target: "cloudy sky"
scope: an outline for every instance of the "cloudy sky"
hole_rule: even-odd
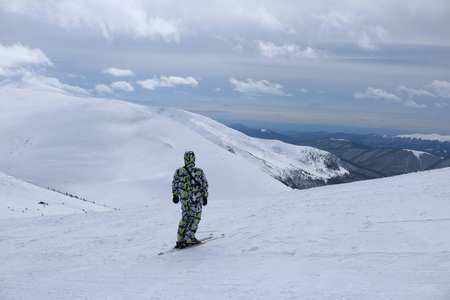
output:
[[[220,120],[260,120],[274,122],[355,126],[367,128],[391,128],[416,132],[450,134],[450,0],[341,0],[284,0],[276,1],[254,0],[201,1],[141,0],[0,0],[0,83],[23,78],[42,82],[77,94],[120,99],[148,105],[179,107]]]

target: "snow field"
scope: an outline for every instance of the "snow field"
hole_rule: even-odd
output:
[[[448,185],[450,168],[369,181],[297,191],[258,194],[247,198],[211,198],[204,211],[197,236],[225,233],[226,237],[201,246],[161,256],[157,252],[173,247],[181,209],[167,198],[167,203],[151,205],[147,208],[88,214],[12,219],[4,219],[0,228],[1,251],[0,256],[0,299],[275,299],[448,299],[450,295],[450,191]]]
[[[0,172],[0,218],[10,218],[29,217],[55,215],[111,211],[112,209],[102,205],[86,201],[85,199],[81,199],[68,196],[32,184],[7,175]]]
[[[286,167],[306,170],[313,176],[328,178],[334,174],[323,167],[325,157],[323,151],[248,138],[207,118],[175,109],[148,108],[116,100],[77,97],[34,83],[22,82],[3,86],[0,91],[0,171],[8,174],[0,173],[0,299],[321,299],[450,299],[450,191],[448,183],[450,168],[375,180],[297,191],[290,190],[268,175],[281,174]],[[225,238],[197,247],[162,256],[156,254],[174,246],[181,209],[172,203],[170,185],[174,170],[183,164],[183,152],[192,149],[197,155],[197,166],[204,170],[210,184],[210,195],[197,236],[225,233]],[[39,187],[17,178],[79,196],[97,204],[65,196]],[[49,204],[43,208],[41,200]]]

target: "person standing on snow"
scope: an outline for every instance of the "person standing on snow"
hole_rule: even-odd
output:
[[[178,229],[178,236],[175,248],[183,248],[200,242],[194,237],[201,219],[202,207],[207,205],[208,191],[208,183],[205,175],[202,169],[195,167],[195,154],[191,150],[184,153],[184,159],[185,165],[177,169],[174,175],[172,185],[173,202],[176,204],[181,201],[182,217]]]

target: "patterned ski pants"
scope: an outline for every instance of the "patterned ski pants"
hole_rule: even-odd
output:
[[[196,230],[197,232],[198,225],[201,219],[202,209],[202,203],[197,200],[182,200],[182,218],[179,224],[178,231],[178,236],[177,240],[180,242],[185,242],[189,243],[195,236]]]

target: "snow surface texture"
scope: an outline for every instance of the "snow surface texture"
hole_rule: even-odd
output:
[[[200,246],[161,256],[156,254],[173,246],[180,214],[179,207],[170,203],[143,208],[100,213],[30,218],[3,219],[0,229],[0,299],[308,299],[372,299],[421,300],[426,299],[445,300],[450,298],[450,192],[448,183],[450,168],[367,181],[302,190],[256,194],[244,201],[231,198],[213,198],[205,208],[198,236],[225,233],[227,237]]]

